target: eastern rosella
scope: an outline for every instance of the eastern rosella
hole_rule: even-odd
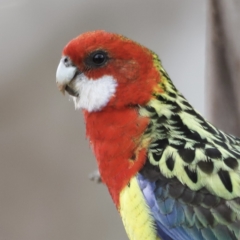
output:
[[[94,31],[82,34],[68,43],[64,49],[56,74],[59,90],[63,92],[67,91],[72,97],[77,109],[83,109],[86,125],[86,133],[96,157],[102,181],[106,184],[114,202],[120,214],[129,239],[134,240],[150,240],[163,239],[188,240],[192,239],[203,240],[217,240],[240,239],[240,174],[239,170],[240,150],[240,139],[221,131],[208,122],[195,110],[175,87],[163,67],[157,55],[145,47],[121,35],[100,31]]]

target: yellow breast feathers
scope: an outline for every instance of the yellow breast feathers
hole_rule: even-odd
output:
[[[146,202],[138,184],[136,177],[133,177],[128,185],[124,188],[120,194],[120,209],[119,209],[123,222],[125,228],[127,233],[130,240],[160,240],[158,236],[157,237],[157,232],[155,228],[154,220],[150,212],[150,210]]]

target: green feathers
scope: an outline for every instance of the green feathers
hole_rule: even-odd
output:
[[[205,120],[200,114],[196,112],[182,95],[177,91],[155,55],[153,55],[155,64],[161,73],[162,76],[160,86],[164,91],[163,93],[153,93],[153,97],[147,106],[139,108],[140,115],[150,117],[151,121],[145,134],[147,137],[151,136],[152,141],[149,147],[148,156],[149,161],[153,166],[158,166],[162,174],[167,178],[171,178],[175,177],[183,184],[196,191],[202,188],[206,188],[211,193],[225,199],[231,199],[240,196],[240,180],[239,173],[240,147],[240,140],[217,129]]]

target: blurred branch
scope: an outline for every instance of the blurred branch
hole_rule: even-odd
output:
[[[240,2],[232,0],[210,0],[209,3],[208,19],[207,46],[207,75],[206,84],[207,100],[206,108],[210,121],[223,130],[236,135],[240,135],[240,87],[240,36],[239,32],[240,26],[240,19],[239,15],[240,9]]]

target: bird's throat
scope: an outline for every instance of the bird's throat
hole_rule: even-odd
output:
[[[124,187],[129,184],[130,180],[143,166],[146,160],[146,150],[150,140],[144,137],[144,133],[149,123],[149,118],[140,116],[135,108],[126,108],[128,109],[96,112],[89,113],[85,112],[85,117],[87,134],[98,162],[98,165],[102,180],[106,184],[117,207],[119,207],[119,194]]]

